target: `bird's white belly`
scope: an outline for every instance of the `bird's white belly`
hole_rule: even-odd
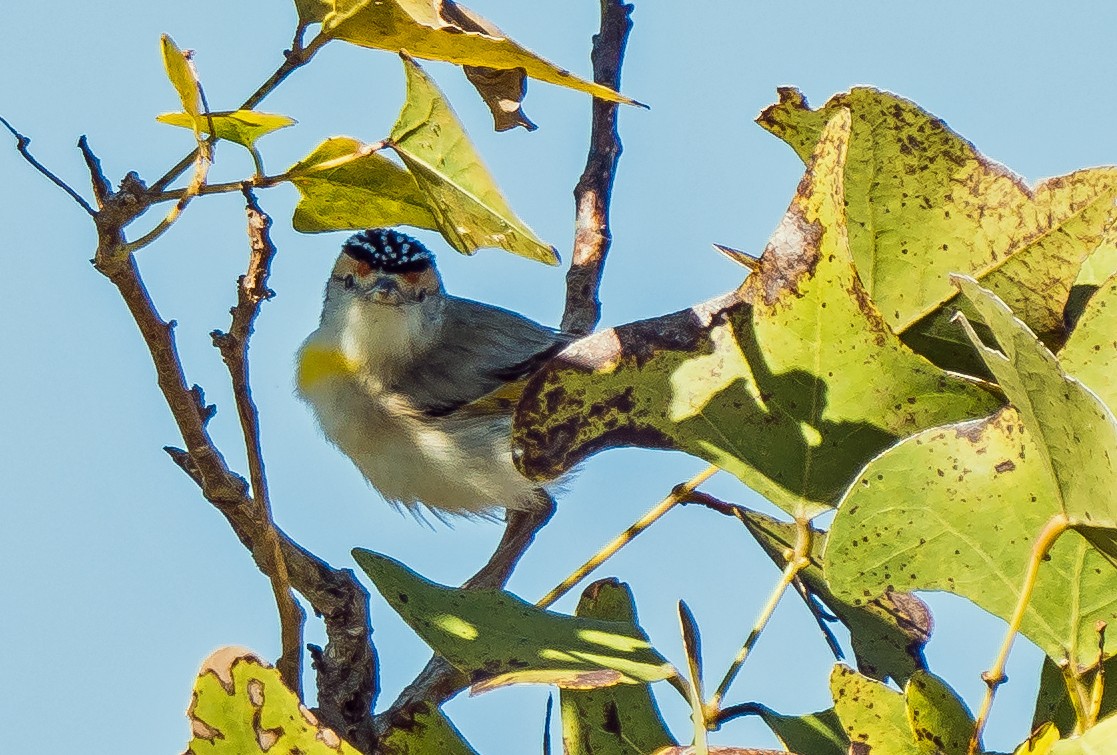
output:
[[[389,501],[409,506],[423,505],[451,513],[480,513],[499,508],[522,509],[537,508],[540,504],[537,487],[517,472],[512,463],[509,442],[509,417],[431,418],[414,411],[400,395],[363,385],[355,379],[338,377],[321,381],[303,391],[303,395],[314,410],[325,433],[354,462],[369,482]]]

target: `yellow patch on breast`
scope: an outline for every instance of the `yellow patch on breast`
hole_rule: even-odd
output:
[[[332,378],[349,378],[358,372],[359,364],[335,348],[310,345],[301,350],[297,373],[297,381],[300,391],[306,392],[322,380]]]

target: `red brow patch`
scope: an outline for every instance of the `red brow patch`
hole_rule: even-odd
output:
[[[405,281],[412,284],[418,282],[422,275],[422,272],[408,272],[401,274]]]
[[[372,269],[370,265],[366,262],[362,261],[356,261],[356,267],[358,275],[362,276],[366,276],[371,273]]]

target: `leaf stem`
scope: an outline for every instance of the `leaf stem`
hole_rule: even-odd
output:
[[[810,554],[812,535],[808,520],[796,518],[796,544],[786,555],[787,563],[780,578],[760,613],[754,626],[717,689],[707,704],[707,720],[717,721],[722,700],[757,642],[783,596],[798,574],[810,564]]]
[[[183,211],[193,198],[201,193],[205,187],[209,169],[212,164],[212,142],[199,139],[191,182],[180,194],[175,205],[159,223],[147,233],[135,240],[124,245],[121,251],[125,254],[132,254],[152,243],[170,228],[177,220]]]
[[[1007,629],[1006,634],[992,668],[981,676],[987,686],[968,747],[968,755],[978,754],[982,734],[988,718],[997,688],[1007,680],[1004,672],[1008,657],[1022,622],[1037,580],[1040,565],[1057,540],[1069,527],[1069,521],[1065,514],[1060,513],[1048,521],[1034,543],[1019,597]]]
[[[1096,630],[1098,634],[1098,653],[1097,668],[1094,675],[1091,692],[1089,708],[1085,720],[1085,729],[1089,729],[1096,725],[1101,712],[1102,700],[1104,688],[1105,633],[1107,625],[1105,621],[1097,621]]]
[[[536,603],[540,608],[548,608],[594,570],[691,494],[699,486],[720,470],[716,465],[711,465],[689,480],[675,487],[669,495],[580,566]]]
[[[270,94],[274,89],[294,71],[310,62],[319,49],[331,39],[320,34],[305,46],[301,44],[302,26],[296,33],[291,50],[286,52],[284,61],[268,79],[251,95],[244,101],[238,109],[251,110]],[[165,191],[170,184],[187,169],[196,158],[198,151],[197,149],[184,157],[150,187],[152,193],[157,195]]]

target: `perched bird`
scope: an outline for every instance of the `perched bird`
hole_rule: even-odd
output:
[[[297,392],[310,405],[328,439],[342,450],[386,500],[419,512],[421,505],[441,514],[492,514],[501,509],[529,511],[548,507],[547,493],[514,469],[510,443],[511,417],[524,381],[567,343],[571,338],[505,309],[446,294],[431,252],[415,239],[390,229],[369,229],[346,239],[328,282],[319,326],[305,341],[298,354]]]

